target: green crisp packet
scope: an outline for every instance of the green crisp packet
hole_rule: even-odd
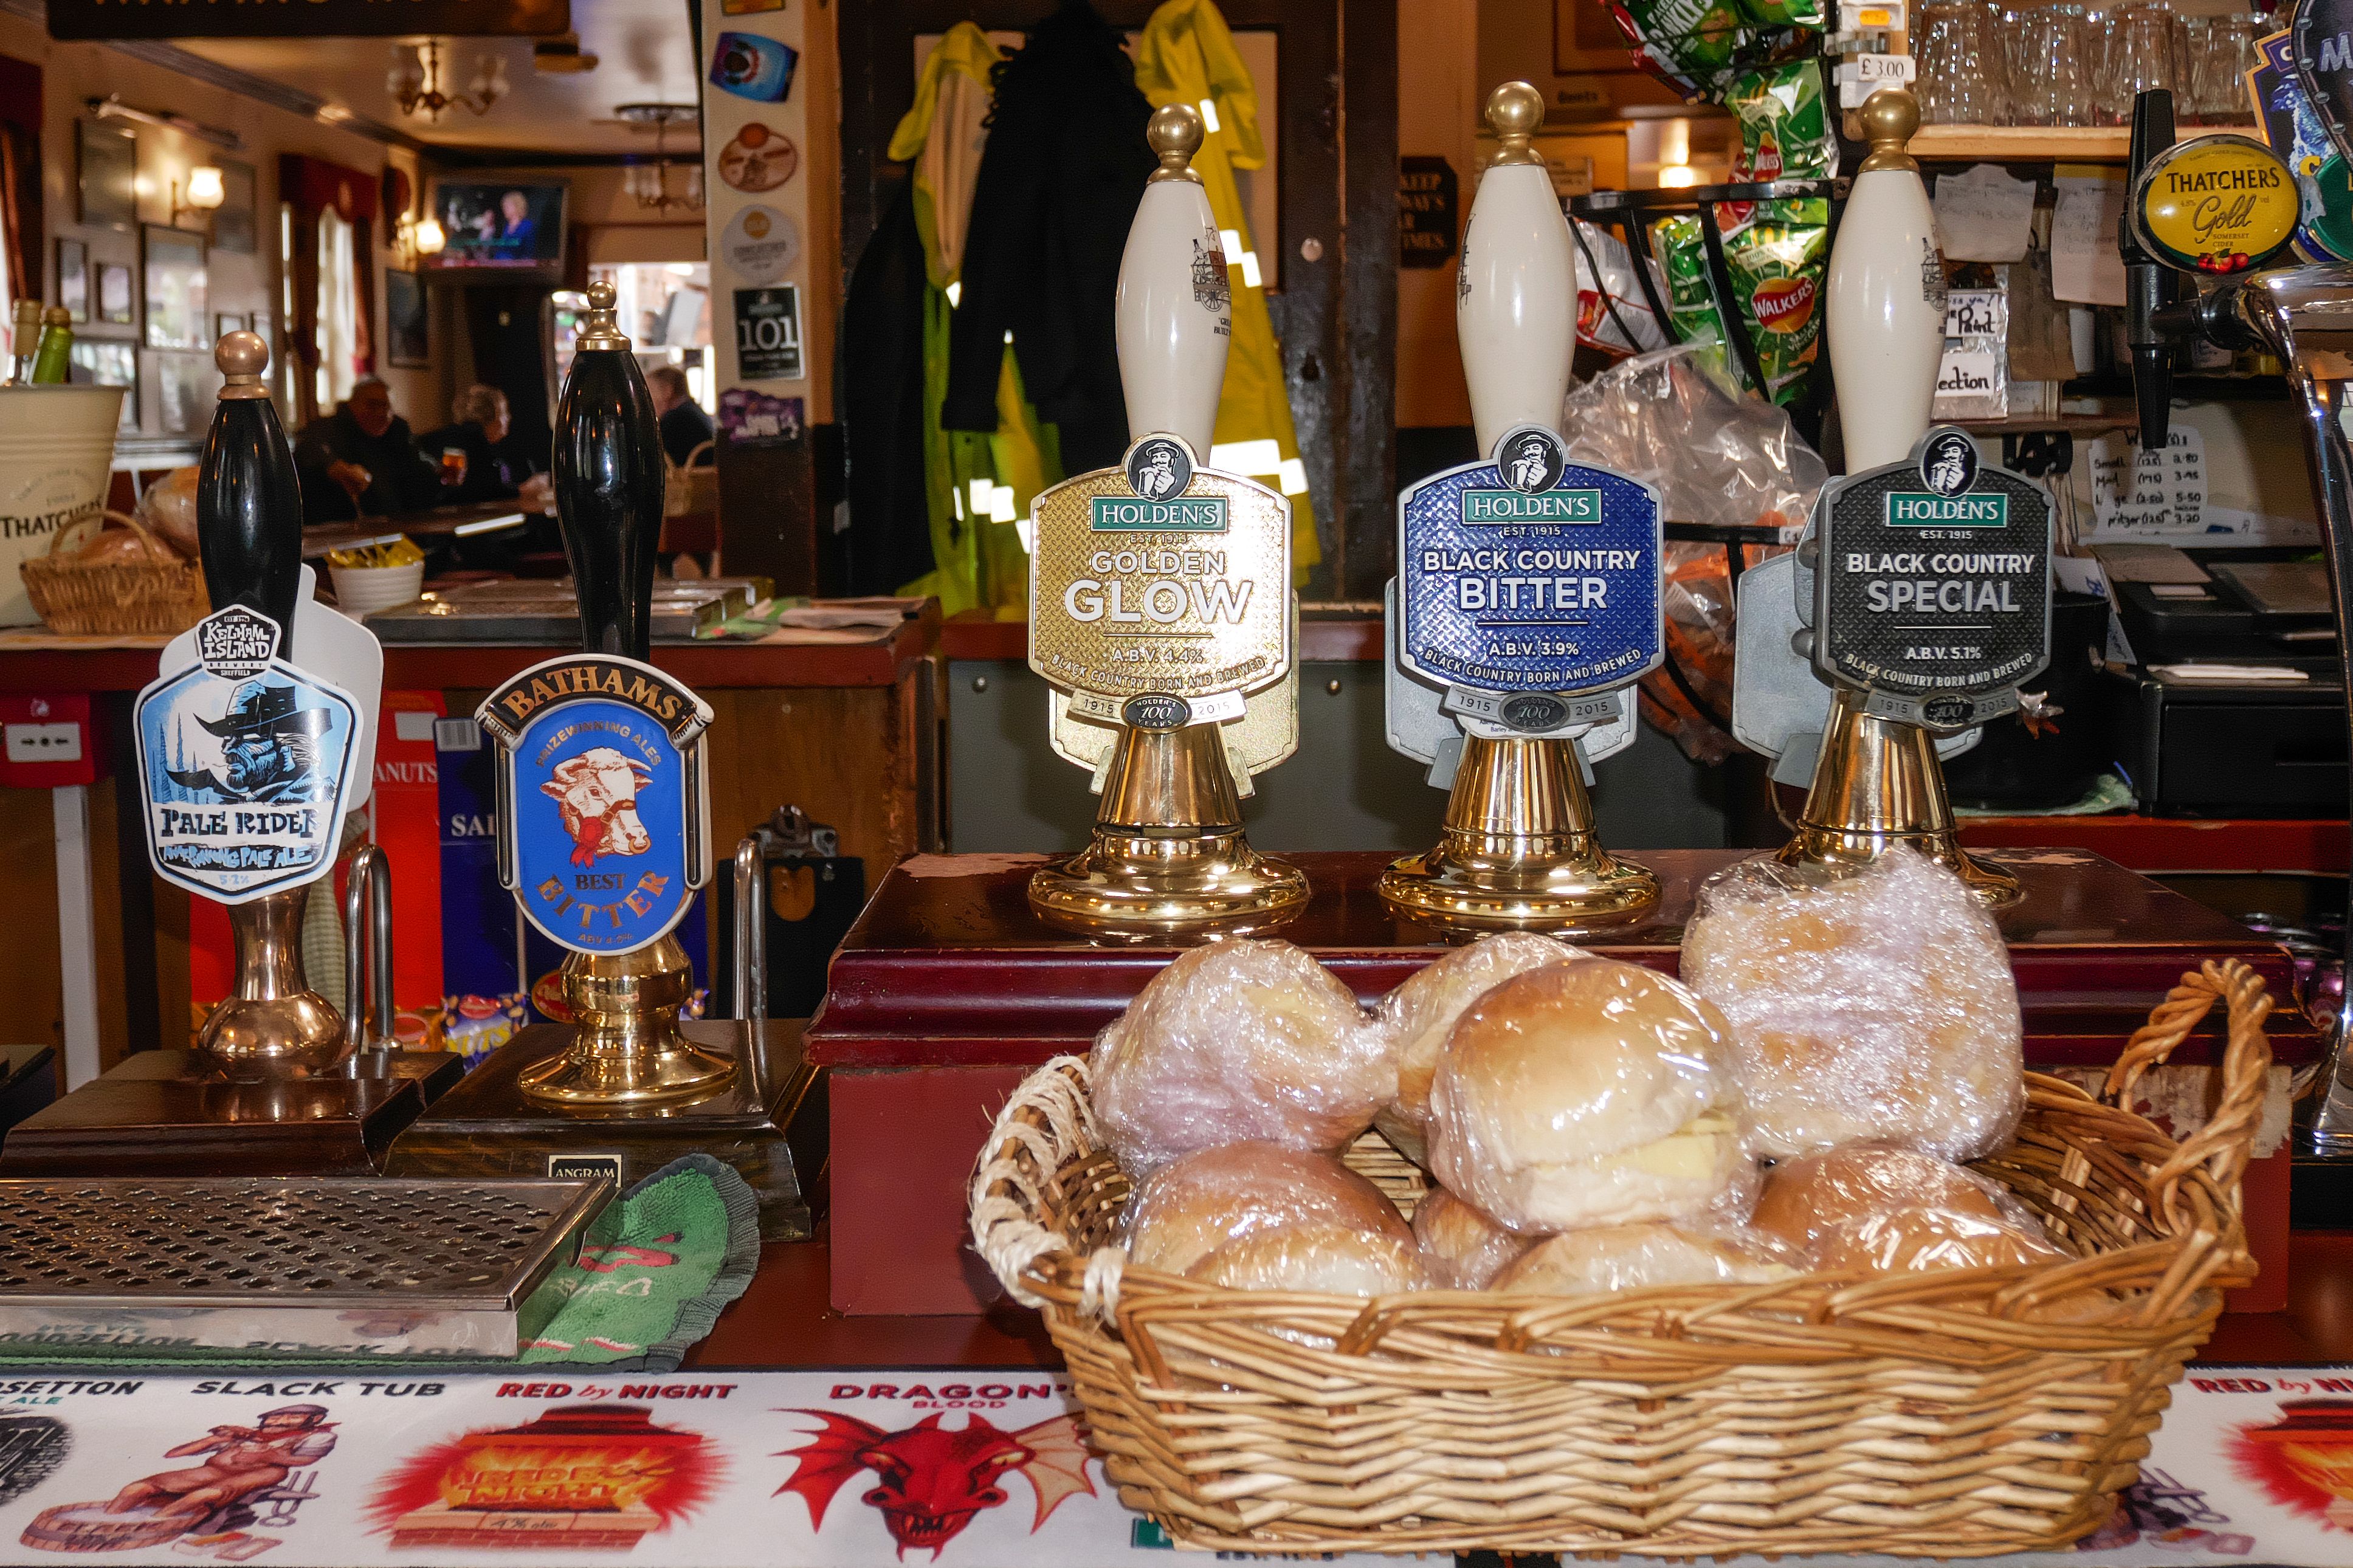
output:
[[[1786,405],[1800,401],[1808,389],[1819,350],[1830,238],[1827,201],[1810,198],[1758,204],[1753,222],[1725,241],[1726,263],[1734,279],[1736,302],[1772,400]]]

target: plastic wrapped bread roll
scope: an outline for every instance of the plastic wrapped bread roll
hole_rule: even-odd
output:
[[[1410,1241],[1413,1234],[1395,1207],[1372,1183],[1327,1155],[1251,1142],[1198,1151],[1164,1166],[1139,1184],[1125,1210],[1124,1230],[1131,1265],[1181,1275],[1214,1250],[1243,1236],[1289,1226],[1314,1225]]]
[[[1554,938],[1533,932],[1497,932],[1445,954],[1414,974],[1382,999],[1376,1011],[1376,1025],[1383,1033],[1398,1079],[1394,1100],[1376,1114],[1376,1125],[1395,1146],[1415,1163],[1426,1164],[1425,1135],[1430,1086],[1444,1040],[1462,1011],[1491,987],[1526,970],[1582,958],[1583,952]]]
[[[1849,1219],[1824,1227],[1813,1239],[1808,1253],[1813,1268],[1826,1271],[1864,1269],[1879,1272],[1916,1272],[1931,1269],[1997,1266],[2058,1261],[2068,1256],[2043,1237],[2038,1226],[2032,1231],[1982,1214],[1917,1205]]]
[[[1956,1162],[1978,1158],[2002,1146],[2014,1132],[2024,1106],[2021,1016],[2007,952],[1993,920],[1949,870],[1902,848],[1864,868],[1830,880],[1763,858],[1730,867],[1704,883],[1682,949],[1682,976],[1729,1019],[1760,1154],[1783,1158],[1859,1140],[1882,1139]]]
[[[1126,1172],[1138,1177],[1195,1150],[1250,1140],[1337,1153],[1369,1126],[1375,1110],[1391,1096],[1394,1081],[1381,1041],[1350,991],[1303,951],[1281,941],[1224,941],[1187,952],[1153,977],[1128,1010],[1098,1036],[1092,1051],[1092,1104],[1104,1142]]]
[[[1321,1223],[1303,1223],[1254,1231],[1212,1251],[1187,1270],[1187,1278],[1203,1283],[1250,1290],[1309,1291],[1366,1297],[1425,1289],[1428,1281],[1409,1231],[1401,1241],[1396,1235]]]
[[[1792,1278],[1802,1271],[1803,1258],[1773,1238],[1757,1233],[1652,1223],[1580,1230],[1549,1237],[1533,1247],[1497,1275],[1491,1288],[1497,1291],[1556,1295],[1577,1295],[1662,1286],[1732,1283],[1766,1283]]]
[[[1914,1208],[1936,1208],[2007,1226],[2040,1237],[2040,1226],[2031,1211],[1997,1184],[1935,1157],[1881,1143],[1856,1143],[1780,1163],[1767,1173],[1749,1223],[1799,1249],[1810,1248],[1821,1234],[1841,1225]]]
[[[1693,1216],[1725,1200],[1750,1170],[1723,1021],[1714,1007],[1672,979],[1632,964],[1597,958],[1528,971],[1485,992],[1455,1023],[1432,1081],[1429,1131],[1430,1167],[1440,1182],[1515,1231],[1541,1232]]]
[[[1435,1288],[1470,1290],[1485,1289],[1495,1275],[1529,1248],[1534,1239],[1505,1228],[1483,1211],[1440,1187],[1424,1195],[1415,1210],[1412,1226],[1430,1280]]]

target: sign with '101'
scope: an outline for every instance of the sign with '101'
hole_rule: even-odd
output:
[[[1416,484],[1400,497],[1398,658],[1405,668],[1437,685],[1494,692],[1588,693],[1627,685],[1660,663],[1664,651],[1660,585],[1661,523],[1657,495],[1646,484],[1613,471],[1571,464],[1555,433],[1532,425],[1509,431],[1498,444],[1494,460],[1445,471]]]

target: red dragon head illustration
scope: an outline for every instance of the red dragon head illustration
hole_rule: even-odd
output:
[[[880,1510],[902,1558],[910,1548],[931,1551],[935,1563],[942,1549],[982,1510],[1005,1504],[1008,1494],[999,1483],[1008,1473],[1019,1473],[1037,1495],[1032,1533],[1073,1493],[1095,1494],[1085,1469],[1089,1457],[1073,1416],[1064,1414],[1016,1432],[1006,1433],[974,1413],[959,1431],[944,1429],[940,1414],[930,1415],[913,1427],[888,1433],[863,1420],[824,1410],[790,1411],[813,1417],[821,1423],[805,1446],[776,1456],[795,1458],[795,1471],[776,1493],[797,1492],[808,1503],[813,1529],[821,1529],[826,1510],[839,1489],[862,1469],[873,1470],[879,1480],[860,1500]]]

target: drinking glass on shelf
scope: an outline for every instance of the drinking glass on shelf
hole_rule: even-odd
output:
[[[2014,123],[2037,126],[2076,126],[2089,123],[2090,68],[2087,58],[2088,31],[2083,8],[2073,4],[2024,8],[2009,16],[2006,34]]]
[[[2140,91],[2158,89],[2174,90],[2178,84],[2172,14],[2168,7],[2137,0],[2111,10],[2098,83],[2100,93],[2095,114],[2099,124],[2130,124],[2134,100]]]
[[[2000,9],[1989,0],[1932,0],[1921,7],[1922,34],[1918,48],[1919,95],[1922,118],[1925,123],[1998,124],[2010,122],[2010,111]]]
[[[2250,15],[2239,14],[2200,18],[2206,27],[2192,30],[2192,46],[2186,69],[2200,121],[2211,125],[2253,123],[2254,113],[2244,75],[2256,65],[2257,20]]]

